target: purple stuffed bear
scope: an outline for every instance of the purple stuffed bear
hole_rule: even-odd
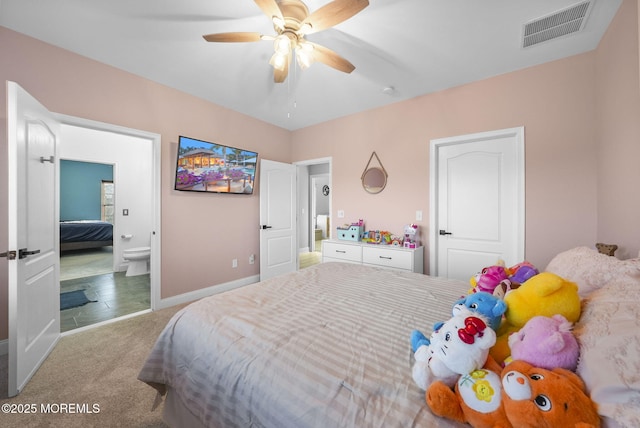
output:
[[[551,370],[558,367],[575,371],[579,357],[579,345],[572,331],[572,324],[563,316],[558,314],[552,317],[536,316],[532,318],[517,332],[510,335],[508,339],[512,360],[523,360],[534,366]]]

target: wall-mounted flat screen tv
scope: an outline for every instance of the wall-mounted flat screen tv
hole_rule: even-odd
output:
[[[242,194],[252,194],[255,186],[255,182],[258,153],[251,151],[200,140],[183,136],[179,136],[175,184],[175,190],[217,193]]]

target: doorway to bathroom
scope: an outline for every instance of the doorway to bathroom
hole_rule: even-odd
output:
[[[154,273],[151,269],[137,275],[127,276],[128,261],[123,257],[123,252],[129,248],[151,247],[157,224],[155,209],[154,141],[106,124],[86,126],[82,123],[63,124],[60,151],[60,218],[61,222],[60,281],[61,304],[60,313],[60,333],[80,330],[152,310]],[[109,236],[99,235],[100,231],[90,229],[70,239],[89,241],[67,244],[62,237],[65,220],[91,227],[110,227]]]
[[[298,206],[299,214],[298,218],[299,270],[322,262],[322,240],[330,238],[331,221],[330,217],[331,209],[331,158],[321,158],[296,163],[297,167]]]

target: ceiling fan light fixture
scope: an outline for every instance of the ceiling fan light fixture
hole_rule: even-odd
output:
[[[289,53],[291,49],[291,41],[287,35],[281,34],[275,38],[274,45],[275,52],[285,55]]]
[[[279,52],[275,52],[272,56],[269,63],[277,70],[282,71],[284,70],[287,62],[287,58],[288,58],[287,54]]]
[[[312,52],[302,49],[298,48],[296,51],[296,59],[301,69],[304,70],[310,67],[314,63],[314,58]]]
[[[350,73],[356,68],[350,62],[326,47],[305,40],[306,35],[316,33],[333,27],[357,14],[369,5],[369,0],[333,0],[311,13],[303,0],[254,0],[256,4],[271,21],[275,30],[275,35],[263,35],[257,32],[227,32],[203,35],[206,42],[255,42],[263,40],[274,40],[274,51],[268,63],[274,67],[274,83],[281,83],[286,80],[292,61],[297,63],[303,70],[309,67],[315,62],[319,62],[344,73]]]
[[[301,69],[304,70],[311,66],[315,60],[313,53],[314,49],[313,45],[305,41],[301,41],[301,42],[297,44],[296,51],[296,59]]]

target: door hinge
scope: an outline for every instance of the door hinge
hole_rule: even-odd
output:
[[[17,253],[15,250],[11,250],[6,252],[0,253],[0,257],[3,257],[8,259],[9,260],[15,260],[16,258]]]

